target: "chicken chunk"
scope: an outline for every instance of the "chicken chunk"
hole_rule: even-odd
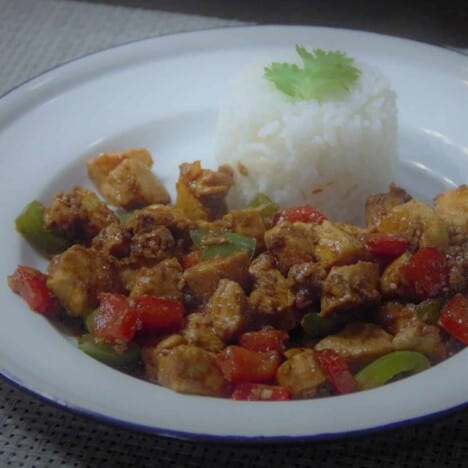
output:
[[[122,258],[130,255],[131,236],[130,232],[121,223],[112,223],[101,230],[92,240],[92,248],[101,252],[107,256],[112,256],[116,258]]]
[[[466,244],[458,245],[453,245],[449,247],[446,257],[448,266],[449,276],[449,287],[451,292],[461,292],[468,287],[468,241]]]
[[[128,209],[133,209],[156,203],[166,204],[170,202],[170,197],[164,186],[151,170],[152,159],[148,151],[143,149],[137,149],[121,153],[103,154],[88,162],[87,166],[89,176],[109,204]]]
[[[300,317],[295,307],[295,295],[292,289],[290,281],[282,275],[280,271],[275,268],[276,264],[275,259],[271,256],[267,254],[262,254],[253,261],[249,270],[254,278],[254,287],[248,299],[250,305],[256,313],[256,319],[263,325],[272,325],[277,328],[289,330],[295,327],[298,323]]]
[[[143,353],[143,361],[145,365],[147,375],[154,379],[155,376],[157,383],[178,392],[190,394],[213,396],[222,396],[226,383],[223,376],[216,363],[216,355],[196,346],[183,344],[172,348],[160,350],[156,348],[146,349]]]
[[[383,217],[389,213],[393,207],[406,203],[411,200],[412,197],[403,189],[398,187],[392,183],[389,187],[389,192],[376,194],[372,195],[367,199],[365,208],[368,227],[373,227],[378,225]]]
[[[249,320],[247,297],[239,284],[233,281],[226,279],[221,279],[216,290],[209,300],[206,308],[208,312],[216,334],[224,341],[230,341],[239,335],[244,331]]]
[[[375,304],[380,300],[380,293],[378,289],[379,283],[379,268],[377,264],[370,262],[364,262],[360,261],[355,264],[337,267],[332,267],[322,286],[321,310],[320,313],[323,316],[360,307],[366,308]]]
[[[136,297],[147,294],[159,297],[177,300],[182,300],[183,296],[182,291],[184,284],[182,275],[183,271],[179,262],[174,258],[170,258],[162,261],[153,267],[142,267],[136,274],[131,288],[130,297]]]
[[[451,244],[463,246],[468,249],[468,185],[461,185],[458,188],[444,192],[438,195],[435,200],[435,210],[440,217],[447,223]]]
[[[51,204],[45,209],[44,216],[44,222],[46,229],[61,234],[73,243],[82,243],[88,246],[92,239],[98,234],[100,230],[109,225],[118,222],[117,216],[92,192],[82,187],[75,186],[69,194],[61,192],[57,194]]]
[[[377,227],[379,232],[388,233],[400,233],[406,236],[410,241],[413,247],[435,247],[443,250],[447,248],[449,244],[449,237],[446,223],[432,207],[420,201],[412,200],[408,202],[394,207],[381,220]]]
[[[151,266],[155,265],[161,261],[173,257],[176,253],[176,241],[168,228],[164,226],[158,226],[151,231],[136,234],[132,237],[130,247],[130,257],[127,262],[133,267],[136,268],[144,266]]]
[[[313,224],[297,222],[293,223],[285,221],[277,225],[265,233],[265,244],[268,251],[277,258],[279,270],[285,275],[287,275],[289,268],[296,264],[315,260],[315,248],[317,241],[317,235]]]
[[[195,312],[187,315],[187,322],[185,327],[182,331],[182,334],[188,344],[195,345],[208,351],[215,352],[221,351],[224,347],[224,343],[215,331],[211,319],[210,314],[205,312]]]
[[[185,270],[184,275],[184,279],[191,292],[196,299],[201,302],[206,302],[216,290],[221,279],[225,278],[237,282],[245,291],[250,287],[251,279],[249,273],[249,258],[247,252],[243,251],[224,257],[216,257],[207,261],[201,262]]]
[[[332,349],[346,361],[351,363],[364,364],[392,351],[393,349],[392,336],[380,327],[370,323],[355,322],[346,325],[344,329],[336,334],[328,336],[319,341],[315,347],[316,350]]]
[[[278,368],[276,376],[279,385],[290,388],[294,396],[300,398],[310,398],[314,396],[318,387],[326,382],[326,377],[321,368],[315,355],[314,349],[306,349],[301,351],[294,353]]]
[[[390,302],[379,308],[379,317],[382,324],[387,330],[394,335],[393,340],[393,346],[395,350],[413,350],[423,353],[436,360],[441,360],[447,357],[447,352],[441,338],[439,327],[425,323],[417,318],[416,309],[415,304],[401,304],[397,302]]]
[[[176,185],[177,192],[176,207],[182,210],[186,216],[193,220],[201,220],[210,221],[222,217],[227,211],[227,207],[225,198],[229,190],[233,183],[233,174],[232,169],[227,166],[222,166],[216,171],[206,169],[202,169],[200,161],[196,161],[193,163],[183,163],[180,167],[180,173],[178,181]]]
[[[164,226],[169,230],[176,242],[178,247],[188,247],[191,245],[190,234],[190,230],[197,228],[196,224],[186,217],[183,212],[176,208],[169,206],[158,204],[154,204],[139,210],[135,211],[133,215],[128,219],[125,225],[130,231],[134,235],[145,233],[150,233],[159,227]]]
[[[410,297],[412,294],[402,272],[403,267],[408,263],[411,257],[411,253],[405,252],[388,265],[383,272],[380,281],[380,288],[383,295],[389,297],[399,297],[403,298]]]
[[[326,276],[326,272],[318,263],[312,262],[305,262],[293,265],[289,270],[288,277],[292,284],[295,295],[295,304],[298,309],[304,309],[320,299],[322,283]]]
[[[74,245],[63,253],[54,257],[50,263],[48,269],[49,276],[47,282],[48,287],[65,308],[70,316],[84,316],[98,305],[98,295],[102,292],[118,292],[122,289],[117,269],[109,259],[98,251],[78,245]]]
[[[229,225],[229,229],[236,233],[255,239],[257,244],[257,250],[261,249],[264,245],[265,224],[259,211],[252,208],[244,208],[246,209],[232,210],[221,219]]]
[[[366,253],[363,244],[357,238],[334,225],[331,221],[325,220],[319,225],[314,227],[318,236],[318,241],[315,250],[315,256],[323,268],[328,269],[333,266],[338,265],[343,265],[351,263],[366,257]]]
[[[129,159],[136,160],[150,168],[153,164],[153,160],[149,151],[143,148],[135,148],[123,152],[107,153],[102,153],[90,160],[86,164],[88,176],[99,190],[110,172],[118,166],[122,161]]]

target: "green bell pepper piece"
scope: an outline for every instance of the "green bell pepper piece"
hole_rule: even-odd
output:
[[[248,206],[252,208],[258,209],[265,223],[270,224],[272,223],[274,217],[278,213],[279,209],[278,205],[271,200],[266,194],[259,193],[249,202]]]
[[[78,348],[88,355],[110,366],[118,368],[124,368],[129,366],[138,362],[140,358],[140,352],[139,347],[132,342],[125,351],[121,353],[117,352],[112,345],[105,343],[97,343],[91,334],[85,334],[78,338]]]
[[[327,335],[333,332],[337,328],[340,323],[338,319],[330,317],[324,317],[315,312],[307,312],[303,317],[301,321],[301,325],[304,330],[309,336],[316,337],[322,337]]]
[[[374,388],[383,385],[399,374],[406,372],[416,373],[424,370],[430,367],[430,363],[426,356],[421,353],[413,351],[396,351],[385,355],[375,360],[359,371],[355,376],[358,388],[361,390]]]
[[[255,239],[232,232],[225,232],[213,234],[208,233],[206,234],[199,230],[190,230],[190,236],[195,247],[203,250],[201,260],[204,261],[209,260],[217,256],[225,257],[237,252],[246,251],[250,257],[254,254],[256,246],[256,241]],[[210,243],[210,237],[216,238],[216,243]]]
[[[432,299],[428,299],[416,305],[416,314],[418,319],[424,322],[432,325],[436,325],[438,321],[444,302],[443,298],[434,298]]]
[[[15,219],[15,225],[17,230],[35,250],[47,257],[60,253],[67,249],[70,244],[66,239],[45,229],[44,224],[44,206],[39,202],[35,200],[26,206],[19,216]]]

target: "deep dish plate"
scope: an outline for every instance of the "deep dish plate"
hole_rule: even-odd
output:
[[[458,407],[467,403],[468,373],[468,349],[427,371],[381,388],[346,396],[281,403],[237,402],[221,399],[181,395],[120,373],[82,354],[70,339],[61,334],[39,315],[31,313],[19,298],[7,290],[6,279],[18,263],[44,268],[46,264],[14,233],[13,220],[26,203],[35,198],[48,202],[53,193],[77,183],[88,185],[83,164],[87,158],[100,152],[143,146],[149,148],[156,160],[155,169],[170,188],[174,184],[180,162],[201,159],[207,165],[213,165],[212,153],[218,100],[229,77],[245,62],[272,49],[301,45],[341,50],[379,66],[389,77],[398,94],[401,166],[397,181],[415,196],[428,200],[441,190],[468,182],[468,59],[453,52],[409,41],[360,32],[322,28],[273,26],[238,28],[190,33],[140,41],[88,56],[46,73],[11,92],[0,100],[0,141],[2,168],[0,183],[3,222],[0,228],[3,247],[0,288],[0,367],[5,377],[37,395],[70,409],[111,422],[155,433],[180,437],[251,441],[298,440],[337,436],[391,426]]]

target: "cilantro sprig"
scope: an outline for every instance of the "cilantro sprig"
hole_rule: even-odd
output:
[[[321,49],[314,49],[311,53],[301,46],[297,45],[296,50],[303,62],[302,68],[295,64],[273,62],[270,67],[265,67],[264,72],[265,78],[272,82],[278,89],[287,95],[297,99],[306,100],[316,99],[322,100],[349,90],[359,77],[361,72],[355,65],[353,59],[340,51],[325,51]]]

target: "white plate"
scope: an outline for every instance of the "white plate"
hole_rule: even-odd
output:
[[[47,203],[53,193],[77,183],[86,183],[84,160],[97,153],[137,146],[147,146],[156,158],[156,170],[169,185],[174,182],[179,162],[200,158],[210,164],[218,100],[229,77],[249,59],[273,48],[298,44],[329,49],[340,49],[377,65],[390,77],[399,97],[401,170],[399,181],[415,195],[429,199],[442,189],[468,182],[468,58],[449,51],[409,41],[352,31],[304,27],[249,27],[191,33],[141,41],[82,58],[45,74],[23,85],[0,99],[0,146],[1,150],[0,197],[2,208],[1,240],[3,245],[0,288],[0,354],[2,374],[22,387],[64,407],[109,421],[156,433],[177,436],[251,441],[303,439],[349,434],[418,419],[466,404],[468,383],[468,349],[421,374],[378,389],[340,397],[281,403],[236,402],[228,400],[182,395],[122,374],[86,356],[39,315],[30,312],[20,299],[9,291],[5,280],[18,263],[44,268],[46,264],[38,258],[13,230],[13,220],[25,204],[36,197]]]

